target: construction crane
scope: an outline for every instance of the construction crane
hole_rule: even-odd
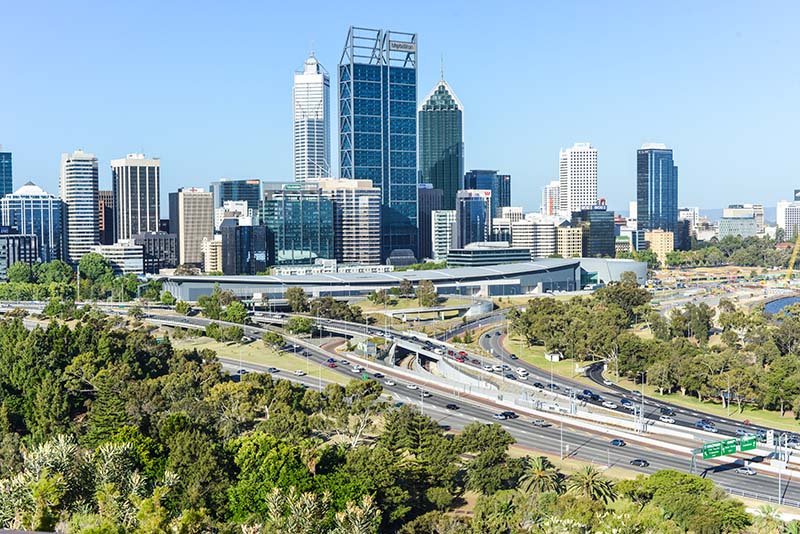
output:
[[[793,276],[794,265],[795,265],[798,255],[800,252],[800,233],[798,233],[789,262],[787,270],[786,279],[787,283],[790,282]]]

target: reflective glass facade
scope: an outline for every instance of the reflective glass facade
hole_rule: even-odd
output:
[[[225,201],[246,201],[248,205],[248,210],[257,210],[261,195],[261,181],[257,179],[222,179],[211,183],[211,191],[213,195],[214,208],[222,208]]]
[[[475,189],[490,190],[492,194],[491,218],[500,217],[500,207],[509,207],[511,204],[511,175],[500,175],[496,170],[472,170],[464,175],[464,189]]]
[[[419,125],[419,162],[420,182],[429,183],[443,192],[441,209],[454,210],[457,190],[463,189],[464,159],[463,130],[463,108],[446,82],[442,79],[423,102],[418,113]],[[421,250],[420,257],[426,257]]]
[[[639,231],[657,229],[676,232],[678,218],[678,170],[673,161],[673,151],[662,146],[658,148],[644,148],[637,150],[637,222]]]
[[[20,234],[31,234],[37,236],[38,260],[42,262],[47,262],[57,259],[62,259],[62,237],[63,233],[62,222],[63,213],[61,200],[54,196],[47,193],[30,181],[16,192],[0,199],[0,217],[3,225],[15,227]]]
[[[381,207],[382,234],[381,257],[385,260],[394,249],[409,249],[417,254],[417,127],[416,116],[417,96],[416,35],[388,31],[351,28],[339,68],[339,97],[340,177],[348,179],[370,179],[381,191]]]
[[[487,190],[463,190],[458,192],[456,204],[456,219],[454,241],[454,248],[460,249],[471,243],[488,241],[491,230],[490,208],[491,204],[491,192]]]
[[[0,198],[12,193],[12,152],[4,152],[0,149]]]
[[[615,234],[614,212],[606,210],[604,206],[594,209],[587,209],[572,213],[572,226],[582,228],[582,257],[608,257],[612,258],[616,256],[615,243],[616,239]]]

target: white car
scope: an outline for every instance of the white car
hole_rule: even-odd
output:
[[[351,368],[351,372],[355,373],[359,373],[363,370],[357,366],[355,366]]]
[[[407,384],[406,387],[407,389],[412,390],[417,390],[419,389],[417,385],[415,384]]]
[[[503,366],[501,365],[494,365],[492,368],[493,371],[498,372],[502,372],[503,370]]]
[[[486,364],[482,366],[482,368],[483,370],[491,372],[493,369],[494,368],[490,365]]]
[[[675,423],[675,419],[669,416],[663,415],[659,417],[659,421],[666,423],[673,424]]]
[[[387,386],[395,386],[396,384],[397,383],[390,379],[388,380],[387,380],[383,383]]]
[[[304,376],[306,373],[304,371],[300,370],[295,370],[294,373],[294,375],[299,376]]]
[[[617,409],[618,406],[614,403],[610,401],[604,401],[602,404],[603,407],[610,409]]]
[[[613,382],[607,379],[605,379],[604,381],[603,379],[603,384],[607,386],[609,386],[613,385]]]

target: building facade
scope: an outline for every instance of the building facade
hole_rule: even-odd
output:
[[[202,244],[204,239],[211,239],[214,232],[214,221],[213,198],[212,193],[206,192],[201,188],[181,188],[176,192],[170,193],[170,230],[178,236],[178,258],[179,264],[201,266],[203,262]]]
[[[464,162],[463,122],[463,106],[445,80],[441,79],[418,107],[419,135],[419,170],[420,182],[431,184],[433,188],[442,191],[442,205],[438,209],[455,210],[456,192],[463,188]],[[425,252],[420,249],[420,257],[430,257],[429,249],[426,244]],[[424,233],[420,223],[420,235],[429,235]]]
[[[642,232],[650,230],[660,229],[674,234],[678,219],[678,169],[673,160],[673,151],[662,144],[644,144],[637,152],[637,229]]]
[[[223,254],[222,243],[222,238],[221,234],[216,234],[211,237],[204,238],[201,244],[201,250],[203,258],[203,272],[208,273],[222,273]]]
[[[676,241],[673,232],[666,231],[661,229],[656,229],[654,230],[646,231],[644,234],[644,239],[649,245],[649,249],[654,252],[662,266],[666,266],[667,259],[667,255],[675,250],[674,246]]]
[[[293,145],[294,179],[299,182],[331,176],[330,161],[330,106],[329,102],[330,80],[327,72],[315,57],[313,51],[305,61],[303,70],[294,74],[293,97]]]
[[[81,150],[77,150],[70,154],[62,154],[60,168],[60,197],[63,203],[64,215],[64,258],[67,262],[75,264],[99,242],[98,207],[99,203],[98,182],[98,160],[93,154],[86,153]]]
[[[10,151],[4,151],[2,145],[0,145],[0,198],[12,193],[13,189],[13,177],[12,154]]]
[[[570,258],[581,257],[583,253],[583,230],[581,227],[559,226],[557,229],[557,254],[563,258]]]
[[[542,215],[549,216],[554,216],[558,215],[560,208],[560,181],[551,181],[542,189],[542,197],[540,211]]]
[[[536,222],[529,220],[521,220],[511,224],[511,246],[517,248],[526,248],[530,250],[532,258],[544,258],[549,257],[557,253],[557,237],[556,226],[552,224],[544,222]]]
[[[601,203],[590,208],[573,213],[572,226],[582,227],[582,257],[615,257],[615,233],[614,212],[606,209],[605,205]]]
[[[324,196],[331,200],[333,206],[334,258],[343,263],[356,263],[372,265],[381,263],[381,191],[368,180],[343,180],[323,179],[318,182]]]
[[[144,154],[129,154],[124,158],[111,160],[114,220],[114,235],[115,241],[131,239],[134,235],[145,232],[154,232],[158,231],[160,216],[160,158],[146,158]]]
[[[464,189],[485,190],[490,190],[492,194],[491,217],[500,217],[501,208],[511,206],[511,176],[498,174],[497,170],[471,170],[464,175]]]
[[[433,258],[432,231],[432,212],[444,209],[444,193],[441,189],[437,189],[430,183],[420,183],[418,193],[418,203],[419,209],[418,214],[419,236],[418,240],[419,244],[419,259]]]
[[[136,234],[133,239],[135,245],[142,246],[143,254],[143,273],[158,274],[161,269],[173,269],[177,267],[178,263],[178,239],[176,234],[172,234],[165,232],[160,231]]]
[[[433,259],[436,261],[443,261],[447,259],[447,254],[449,250],[453,245],[453,235],[456,218],[456,210],[436,210],[431,213],[431,218],[432,234],[431,238]]]
[[[723,216],[719,222],[717,235],[720,240],[728,236],[740,237],[744,238],[749,237],[754,237],[758,235],[758,227],[755,216],[751,214],[750,215],[730,216]]]
[[[0,280],[8,280],[8,269],[14,264],[18,262],[22,262],[32,266],[38,259],[39,250],[37,236],[33,234],[22,234],[18,232],[16,228],[7,226],[0,226]]]
[[[339,65],[339,113],[340,177],[348,179],[368,179],[381,190],[382,200],[382,259],[387,259],[394,249],[409,249],[417,254],[417,39],[416,34],[351,27]]]
[[[274,244],[271,233],[267,227],[262,225],[239,225],[226,223],[221,227],[222,245],[222,272],[226,275],[254,275],[265,272],[274,262],[273,254],[274,250]]]
[[[98,222],[99,240],[100,244],[114,244],[114,202],[113,198],[114,194],[112,190],[98,190]]]
[[[106,258],[111,266],[115,275],[140,274],[144,273],[143,251],[143,247],[135,243],[133,239],[122,239],[111,245],[97,245],[93,247],[91,251],[99,254]]]
[[[247,203],[247,209],[255,213],[258,208],[262,193],[262,184],[260,179],[239,179],[223,178],[210,184],[210,188],[213,198],[213,206],[215,209],[224,207],[225,203],[230,201],[237,202],[243,201]],[[245,215],[250,215],[250,213],[245,213]]]
[[[488,241],[491,234],[491,206],[492,192],[488,190],[480,190],[468,189],[457,192],[456,213],[456,220],[453,241],[453,248],[462,249],[471,243]]]
[[[597,150],[588,143],[576,143],[573,147],[560,151],[559,160],[559,183],[560,187],[559,198],[561,215],[566,218],[570,218],[572,213],[596,204],[598,199],[597,194]]]
[[[695,235],[696,231],[696,227],[697,223],[700,218],[699,211],[699,207],[684,207],[678,209],[678,220],[680,221],[684,220],[689,221],[689,230],[691,235]]]
[[[32,234],[37,237],[38,251],[37,261],[48,262],[62,258],[63,234],[63,216],[62,203],[60,199],[44,191],[32,182],[28,182],[15,192],[0,199],[0,220],[3,226],[11,226],[16,228],[20,234]]]
[[[490,266],[513,263],[525,263],[531,261],[530,251],[525,248],[513,248],[508,246],[509,243],[491,242],[489,243],[472,243],[466,247],[462,248],[451,249],[448,253],[447,258],[447,263],[449,267],[471,267]]]
[[[800,231],[800,201],[787,201],[783,200],[777,202],[776,211],[776,218],[777,226],[784,231],[784,238],[787,240],[794,240]]]
[[[311,183],[306,184],[286,185],[280,189],[267,191],[261,206],[259,220],[268,227],[274,237],[274,256],[276,265],[312,264],[317,258],[334,259],[334,212],[333,203],[330,198],[324,195],[318,185]]]

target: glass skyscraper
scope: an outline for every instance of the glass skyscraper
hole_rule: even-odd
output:
[[[646,144],[637,150],[637,222],[639,231],[659,229],[675,232],[678,219],[678,169],[673,160],[673,151],[662,144]]]
[[[3,226],[15,226],[20,234],[32,234],[37,236],[38,252],[38,259],[42,262],[47,262],[57,259],[62,259],[62,203],[60,199],[44,191],[32,182],[28,182],[15,192],[0,199],[0,213]]]
[[[464,175],[464,189],[469,189],[490,190],[492,193],[491,218],[500,217],[500,208],[511,206],[511,176],[498,174],[497,170],[472,170]]]
[[[462,248],[471,243],[488,241],[491,234],[491,219],[490,212],[492,191],[488,190],[462,190],[457,193],[454,241],[454,248]]]
[[[248,206],[248,210],[257,211],[261,197],[261,181],[258,179],[237,179],[223,178],[218,181],[210,183],[210,190],[213,195],[213,207],[214,209],[223,207],[225,201],[246,201]]]
[[[340,177],[351,179],[370,179],[381,191],[382,200],[381,217],[382,238],[381,255],[384,260],[396,249],[409,249],[417,254],[417,124],[416,119],[417,97],[417,34],[351,27],[339,65],[339,99]]]
[[[463,106],[445,80],[441,79],[420,106],[418,111],[419,127],[419,163],[420,182],[429,183],[443,192],[441,209],[454,210],[457,190],[463,189],[464,161],[463,126]],[[420,257],[425,256],[421,250]]]
[[[12,152],[4,152],[0,144],[0,198],[12,193],[13,189],[12,174]]]

